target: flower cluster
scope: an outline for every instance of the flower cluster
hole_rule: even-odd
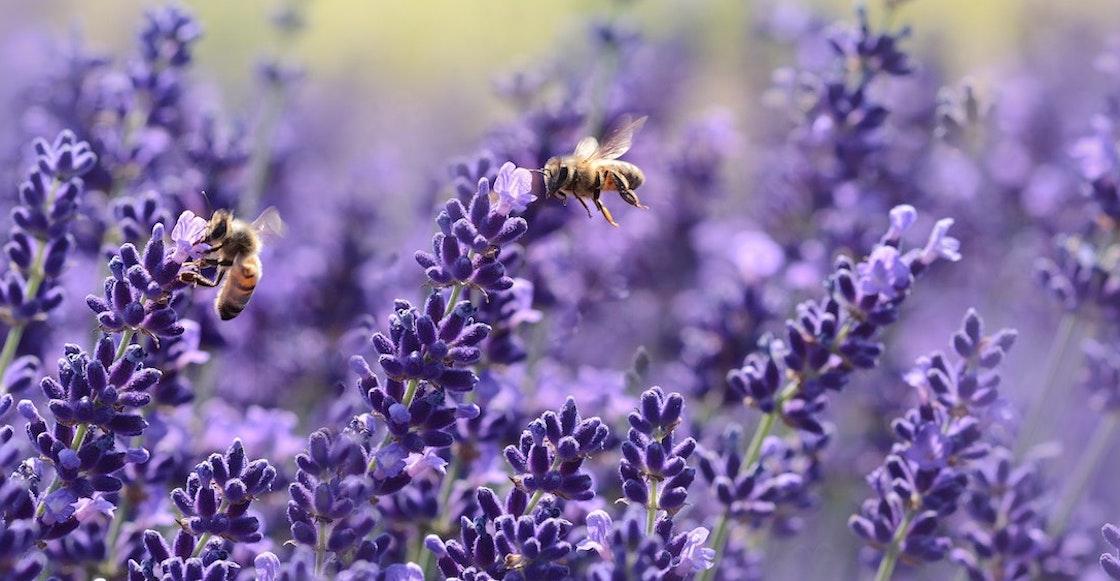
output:
[[[184,329],[175,310],[168,306],[172,293],[187,286],[178,276],[186,260],[199,258],[210,246],[203,241],[206,221],[187,211],[181,215],[172,235],[176,248],[166,249],[164,243],[164,227],[158,222],[152,229],[152,234],[141,255],[132,243],[125,243],[109,263],[110,277],[106,279],[103,299],[94,295],[87,296],[87,304],[94,312],[103,331],[110,333],[120,333],[124,331],[139,331],[151,337],[174,337],[182,334]]]
[[[572,544],[564,540],[573,526],[569,521],[552,515],[553,510],[546,505],[541,505],[529,512],[529,498],[520,488],[512,489],[503,506],[493,491],[482,487],[476,495],[482,514],[474,522],[462,516],[460,539],[445,542],[435,535],[425,538],[425,546],[437,556],[440,570],[449,578],[465,579],[476,578],[505,579],[511,581],[526,581],[532,579],[558,581],[568,576],[569,568],[560,564],[573,550]]]
[[[79,501],[100,501],[103,495],[119,491],[123,483],[117,473],[126,465],[147,462],[149,452],[142,448],[121,448],[114,435],[134,436],[142,434],[149,425],[136,410],[149,404],[152,398],[146,391],[159,380],[159,370],[143,368],[139,361],[140,350],[135,346],[125,349],[123,356],[117,357],[118,346],[109,336],[102,336],[92,357],[75,345],[68,345],[58,364],[58,379],[44,378],[41,389],[49,400],[48,406],[53,422],[53,428],[30,400],[22,400],[18,405],[19,412],[28,423],[26,432],[42,458],[53,468],[54,480],[49,490],[36,496],[36,519],[43,539],[58,538],[76,529],[85,517],[75,510]]]
[[[994,422],[991,416],[999,400],[997,368],[1016,339],[1016,332],[1004,329],[989,337],[983,335],[982,323],[976,311],[968,311],[958,332],[953,335],[951,343],[958,361],[953,362],[940,352],[920,360],[907,379],[918,392],[918,405],[891,423],[897,440],[883,464],[867,477],[875,493],[848,522],[854,532],[883,554],[879,572],[891,571],[899,557],[909,562],[938,561],[947,555],[953,544],[942,528],[942,521],[959,509],[971,480],[979,480],[984,488],[970,495],[969,505],[991,534],[1015,535],[1024,521],[1021,517],[998,532],[990,529],[1002,524],[987,516],[1006,498],[992,498],[994,488],[991,477],[972,477],[992,448],[984,439],[985,429]],[[995,566],[1006,567],[1014,559],[1032,558],[1038,553],[1005,546],[993,547],[994,539],[976,529],[969,535],[975,554],[960,550],[953,557],[974,575],[982,575],[980,561],[990,560]],[[1006,463],[999,470],[1006,479],[1009,469]]]
[[[376,490],[364,484],[361,478],[366,472],[367,454],[352,430],[335,437],[323,429],[310,435],[308,450],[296,457],[299,468],[296,479],[289,487],[290,499],[287,510],[293,541],[319,551],[325,551],[336,555],[332,568],[342,569],[343,565],[359,561],[377,563],[389,542],[388,534],[372,540],[366,538],[378,523],[372,513],[361,508],[376,493],[394,492],[393,488]],[[403,482],[409,481],[405,475]]]
[[[565,499],[586,501],[594,497],[593,480],[589,473],[580,470],[586,460],[603,449],[610,432],[598,417],[582,418],[574,399],[569,397],[558,412],[547,411],[531,422],[521,435],[518,444],[507,446],[503,455],[514,471],[513,482],[517,489],[534,495],[534,502],[543,492]]]
[[[247,514],[251,502],[257,497],[269,491],[276,478],[276,469],[263,459],[250,462],[246,460],[244,446],[236,439],[225,454],[214,454],[205,462],[198,464],[188,477],[186,489],[178,488],[172,491],[171,497],[182,516],[180,523],[186,531],[196,536],[220,536],[234,542],[250,543],[258,541],[262,538],[259,528],[260,524],[257,518]]]
[[[470,200],[469,210],[457,199],[450,199],[435,221],[441,230],[433,238],[434,253],[418,251],[414,257],[424,269],[430,284],[436,288],[457,285],[467,285],[484,293],[509,289],[514,283],[506,274],[505,267],[499,259],[501,249],[519,239],[529,228],[524,218],[508,216],[511,210],[524,209],[530,185],[527,170],[516,168],[511,163],[503,166],[495,182],[496,189],[492,192],[487,178],[480,179],[476,193]]]
[[[688,489],[695,476],[695,469],[687,465],[687,461],[696,448],[696,441],[689,437],[675,445],[673,433],[681,420],[684,403],[683,397],[676,393],[666,395],[660,387],[654,387],[642,394],[640,408],[628,416],[630,427],[627,438],[620,446],[623,458],[620,469],[626,501],[646,508],[652,518],[659,511],[664,511],[670,518],[684,506]]]
[[[63,130],[52,143],[40,138],[32,143],[36,154],[35,165],[18,189],[19,204],[11,209],[12,223],[4,250],[10,266],[0,279],[0,318],[10,328],[6,343],[10,345],[0,356],[0,375],[8,372],[24,330],[30,322],[43,320],[63,302],[64,293],[59,281],[76,244],[71,231],[81,203],[85,185],[82,177],[92,169],[97,160],[88,143],[78,139],[72,131]],[[15,363],[17,367],[36,366],[38,361],[26,357]],[[9,383],[2,388],[7,392],[17,391],[21,385]]]

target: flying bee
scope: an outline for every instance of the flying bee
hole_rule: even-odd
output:
[[[644,124],[648,117],[644,116],[633,121],[629,115],[622,117],[601,143],[594,137],[587,137],[580,141],[572,154],[550,158],[543,169],[537,171],[544,176],[546,196],[561,198],[566,206],[568,194],[580,201],[591,218],[591,212],[585,200],[589,197],[611,225],[619,226],[600,199],[601,192],[605,190],[617,191],[625,202],[633,206],[645,209],[634,192],[644,181],[643,172],[634,164],[616,159],[629,150],[633,136]]]
[[[250,224],[235,218],[229,210],[216,210],[212,216],[202,242],[208,243],[211,247],[205,256],[184,266],[194,267],[180,273],[179,278],[181,282],[211,287],[222,284],[215,301],[215,309],[222,320],[230,320],[242,312],[248,303],[262,276],[262,266],[259,256],[262,246],[262,238],[274,238],[283,234],[284,225],[275,207],[269,207],[255,220]],[[217,267],[216,277],[210,280],[201,274],[202,269]]]

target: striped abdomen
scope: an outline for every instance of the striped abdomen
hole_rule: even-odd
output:
[[[262,273],[262,266],[259,258],[256,254],[239,255],[230,268],[225,281],[216,298],[215,307],[221,319],[226,320],[232,319],[243,311],[251,298]]]

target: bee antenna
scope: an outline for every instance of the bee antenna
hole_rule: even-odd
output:
[[[544,173],[544,169],[542,168],[540,169],[529,169],[528,171],[541,174],[543,175]]]
[[[209,214],[213,213],[212,203],[210,199],[205,190],[200,190],[200,194],[204,202]]]

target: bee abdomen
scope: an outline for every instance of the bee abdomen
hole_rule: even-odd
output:
[[[260,274],[260,261],[254,255],[234,264],[226,281],[219,293],[214,306],[222,320],[229,320],[235,317],[243,311],[250,300],[259,280]]]

